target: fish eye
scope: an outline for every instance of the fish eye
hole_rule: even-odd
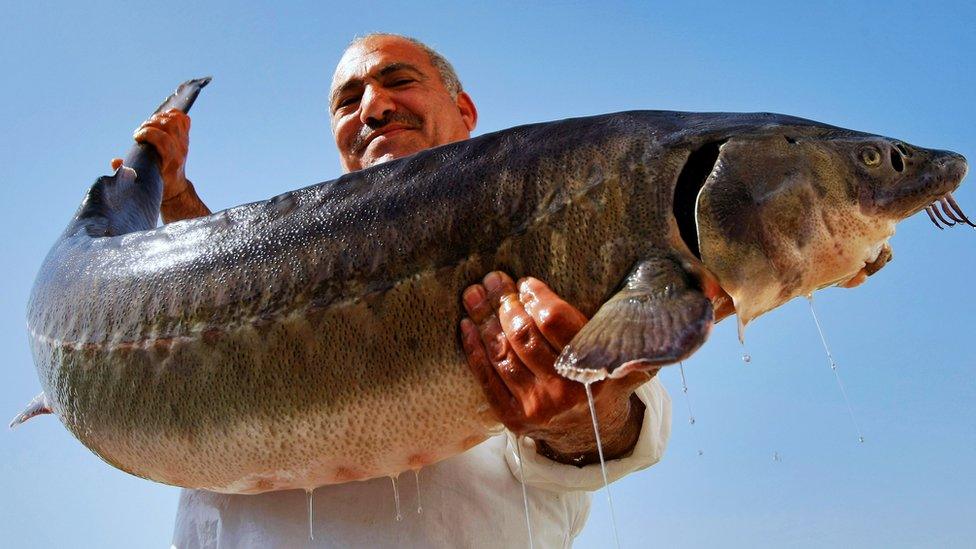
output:
[[[860,159],[868,166],[874,167],[880,164],[881,160],[881,155],[879,150],[874,147],[865,147],[860,153]]]

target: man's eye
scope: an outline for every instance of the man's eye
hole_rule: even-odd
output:
[[[358,97],[352,96],[346,98],[340,99],[337,103],[337,108],[342,108],[353,104],[358,101]]]
[[[402,79],[397,79],[391,82],[390,85],[393,86],[400,86],[408,84],[414,82],[414,79],[408,78],[400,78]]]

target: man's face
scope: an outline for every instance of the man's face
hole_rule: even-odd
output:
[[[344,171],[350,172],[437,146],[468,138],[476,122],[477,114],[471,99],[463,92],[452,98],[428,55],[416,45],[399,37],[380,36],[370,38],[348,49],[341,59],[334,74],[330,97],[331,124]]]

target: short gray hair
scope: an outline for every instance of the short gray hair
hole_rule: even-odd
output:
[[[450,62],[441,54],[426,44],[415,38],[394,33],[375,32],[354,38],[349,44],[346,49],[347,50],[364,42],[369,39],[379,37],[394,37],[403,39],[415,45],[425,52],[429,57],[431,63],[437,70],[445,87],[453,99],[456,99],[458,94],[463,90],[462,84]]]

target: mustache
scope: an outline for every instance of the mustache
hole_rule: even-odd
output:
[[[351,145],[351,152],[355,154],[361,151],[367,144],[369,139],[376,131],[390,124],[395,123],[402,124],[411,128],[419,128],[422,124],[423,120],[418,116],[412,113],[404,112],[395,112],[380,120],[367,122],[367,124],[361,128],[355,137]]]

